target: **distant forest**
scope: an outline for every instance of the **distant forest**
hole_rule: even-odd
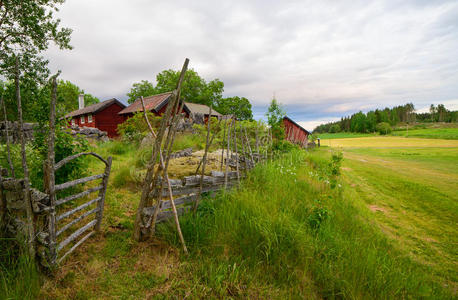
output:
[[[387,126],[395,126],[401,123],[415,123],[419,122],[423,123],[428,122],[457,122],[458,116],[458,111],[450,111],[442,104],[435,106],[432,103],[428,112],[424,113],[415,113],[415,108],[412,103],[408,103],[401,106],[396,106],[392,108],[378,109],[370,111],[366,113],[361,112],[361,111],[350,116],[344,117],[339,121],[322,124],[316,127],[313,132],[318,133],[354,132],[363,133],[369,133],[378,131],[379,124],[383,124]]]

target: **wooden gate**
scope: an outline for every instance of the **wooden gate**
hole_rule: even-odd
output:
[[[55,164],[51,169],[52,174],[48,174],[50,203],[48,219],[50,264],[53,265],[62,261],[79,246],[86,240],[96,232],[100,230],[103,213],[105,196],[109,176],[111,168],[112,157],[110,157],[106,160],[97,154],[92,152],[80,153],[66,158]],[[86,177],[55,185],[55,172],[67,163],[84,155],[89,155],[97,158],[105,164],[105,169],[103,173]],[[93,181],[101,179],[100,185],[94,187],[90,187],[81,192],[58,199],[57,200],[56,193],[63,190]],[[60,209],[57,215],[57,207],[84,197],[97,192],[98,196],[94,198],[67,210]],[[83,220],[95,214],[94,219],[81,226],[72,233],[63,239],[59,239],[62,234],[72,228]],[[61,255],[62,250],[73,241],[76,241],[70,249]],[[77,216],[70,221],[65,222],[69,217],[75,215]],[[82,238],[77,241],[75,240],[85,233],[86,233]]]

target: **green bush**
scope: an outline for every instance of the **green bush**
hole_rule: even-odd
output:
[[[376,131],[380,133],[379,134],[383,135],[390,134],[392,131],[392,129],[389,123],[385,122],[380,122],[382,123],[378,123],[376,127]]]
[[[123,140],[130,142],[139,142],[149,133],[149,129],[144,117],[143,111],[142,113],[137,113],[132,116],[122,123],[118,125],[117,130]],[[150,122],[153,128],[157,129],[160,125],[161,117],[157,116],[150,112],[148,112],[147,115]]]
[[[335,124],[331,126],[329,130],[329,133],[337,133],[341,131],[341,129],[339,125],[337,124]]]

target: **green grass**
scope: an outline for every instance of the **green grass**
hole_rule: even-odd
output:
[[[419,138],[443,139],[447,139],[458,140],[458,128],[428,128],[426,129],[418,129],[397,131],[393,131],[392,134],[394,136],[399,136]]]
[[[375,136],[379,134],[371,133],[360,133],[344,132],[340,132],[338,133],[325,133],[317,134],[317,137],[321,139],[334,139],[349,138],[366,137]]]

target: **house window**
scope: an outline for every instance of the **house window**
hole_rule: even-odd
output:
[[[91,123],[92,121],[92,115],[88,115],[88,123]]]
[[[85,123],[85,119],[84,116],[85,115],[81,116],[80,120],[81,124],[84,124]]]
[[[72,126],[75,126],[76,124],[75,120],[73,117],[71,121]]]

